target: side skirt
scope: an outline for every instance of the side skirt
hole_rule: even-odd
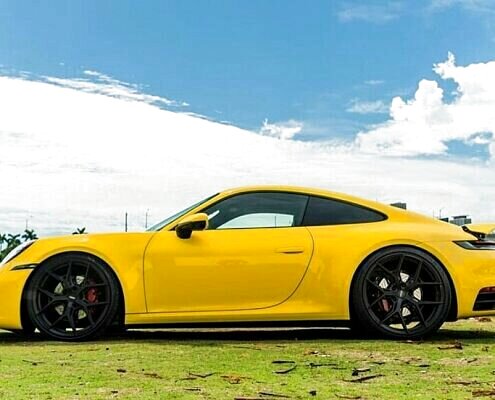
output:
[[[325,328],[332,327],[337,328],[346,327],[350,327],[350,320],[317,320],[313,321],[305,320],[301,321],[244,321],[222,322],[188,323],[190,322],[180,323],[175,322],[173,323],[149,324],[126,324],[126,328],[135,329],[158,328],[168,329],[166,328],[193,328],[197,329],[208,328],[309,328]]]

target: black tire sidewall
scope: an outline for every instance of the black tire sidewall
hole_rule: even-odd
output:
[[[118,281],[114,274],[106,264],[97,258],[87,254],[75,253],[69,253],[62,255],[53,257],[42,264],[33,271],[33,275],[28,284],[25,297],[28,316],[32,324],[39,330],[41,334],[47,338],[63,341],[83,341],[95,339],[102,335],[115,318],[117,314],[119,306],[119,296]],[[40,319],[36,314],[35,307],[37,289],[47,271],[69,261],[90,262],[93,268],[97,268],[108,282],[110,295],[109,300],[110,303],[105,312],[104,317],[93,327],[74,335],[58,335],[48,330]]]
[[[449,312],[453,294],[449,278],[444,268],[437,260],[427,253],[415,248],[404,246],[399,246],[382,250],[377,252],[370,257],[361,265],[357,271],[351,294],[352,304],[352,310],[351,317],[357,326],[359,326],[371,336],[380,336],[395,339],[419,339],[437,331],[446,320]],[[446,299],[445,303],[442,307],[441,311],[434,320],[426,327],[413,333],[394,333],[384,329],[374,320],[368,311],[363,294],[363,287],[365,283],[365,278],[369,269],[373,267],[378,260],[382,258],[397,253],[408,254],[417,258],[421,258],[434,267],[439,276],[442,281]]]

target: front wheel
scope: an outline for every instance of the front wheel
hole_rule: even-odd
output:
[[[27,289],[26,298],[28,315],[33,325],[45,336],[53,339],[67,341],[80,341],[92,339],[102,334],[117,314],[119,303],[118,283],[114,275],[104,263],[88,255],[76,254],[68,254],[51,259],[36,269]]]
[[[381,251],[370,257],[358,271],[351,294],[352,298],[353,314],[354,321],[368,333],[375,334],[396,339],[417,339],[437,331],[447,318],[450,308],[452,293],[448,277],[440,264],[432,257],[418,250],[406,247],[401,247]]]

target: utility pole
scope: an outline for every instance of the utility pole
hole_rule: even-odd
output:
[[[129,231],[128,230],[128,214],[129,213],[125,212],[125,232]]]
[[[147,209],[145,215],[145,229],[149,228],[148,227],[148,219],[149,209]]]

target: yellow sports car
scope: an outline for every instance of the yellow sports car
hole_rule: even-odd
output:
[[[493,223],[484,223],[480,224],[470,224],[466,225],[463,227],[465,230],[473,232],[474,234],[480,238],[486,238],[484,239],[494,240],[495,238],[495,224]]]
[[[75,341],[93,338],[112,328],[157,326],[280,325],[316,326],[346,324],[371,334],[400,339],[422,337],[435,331],[447,320],[495,314],[495,243],[480,238],[456,226],[397,208],[347,195],[322,190],[276,186],[262,186],[230,190],[211,196],[141,233],[86,234],[43,239],[23,244],[11,252],[0,265],[0,328],[28,333],[38,330],[44,336],[59,340]]]

